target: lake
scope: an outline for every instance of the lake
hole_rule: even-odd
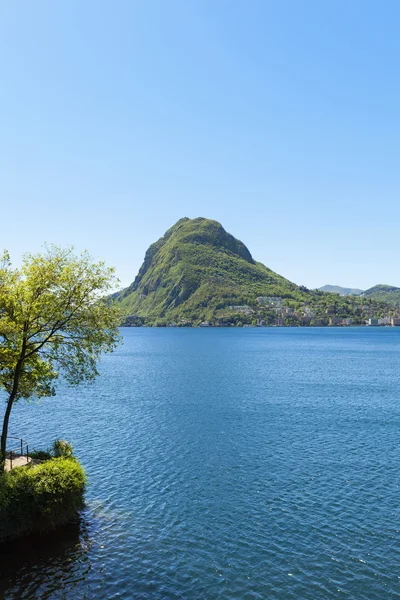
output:
[[[380,600],[400,597],[400,328],[295,328],[233,329],[123,329],[124,343],[114,354],[103,358],[97,383],[73,390],[61,385],[56,397],[35,404],[19,403],[12,414],[10,433],[28,438],[31,448],[48,447],[57,436],[71,441],[88,474],[87,507],[78,524],[44,538],[11,545],[1,558],[0,597],[20,599],[28,598],[183,600],[241,599],[324,600],[331,598]]]

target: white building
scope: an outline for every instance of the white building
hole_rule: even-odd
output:
[[[283,301],[281,297],[257,297],[257,301],[262,305],[270,305],[274,307],[282,307],[283,303]]]

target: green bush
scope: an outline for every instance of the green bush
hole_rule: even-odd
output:
[[[0,541],[36,531],[43,531],[52,529],[71,520],[83,505],[83,495],[85,488],[86,477],[83,469],[75,458],[60,458],[52,459],[35,466],[31,464],[14,469],[0,476]]]
[[[30,458],[41,461],[46,461],[52,458],[73,458],[73,447],[71,443],[65,440],[60,439],[56,439],[53,443],[52,448],[47,450],[37,450],[35,449],[30,452],[29,453]]]
[[[33,450],[29,452],[29,457],[35,460],[46,461],[46,460],[50,460],[52,458],[52,454],[48,451],[41,450],[37,450]]]
[[[53,446],[53,456],[56,457],[72,458],[73,456],[73,448],[72,444],[65,440],[58,439],[54,441]]]

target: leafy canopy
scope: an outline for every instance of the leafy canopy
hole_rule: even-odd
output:
[[[20,269],[13,269],[7,251],[0,258],[0,387],[16,400],[20,398],[54,396],[54,383],[61,371],[70,385],[74,385],[95,379],[97,372],[96,364],[101,353],[112,351],[119,341],[118,324],[121,318],[117,306],[106,297],[116,285],[114,269],[105,266],[103,262],[93,262],[87,251],[77,257],[71,248],[63,249],[56,246],[47,246],[43,254],[25,256]]]

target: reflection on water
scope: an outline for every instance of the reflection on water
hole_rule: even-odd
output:
[[[35,535],[3,545],[0,549],[0,597],[9,599],[58,598],[74,598],[74,590],[79,583],[86,578],[90,568],[90,561],[88,557],[88,551],[91,545],[91,535],[90,528],[94,526],[88,522],[87,516],[84,512],[79,519],[75,522],[45,535]]]

